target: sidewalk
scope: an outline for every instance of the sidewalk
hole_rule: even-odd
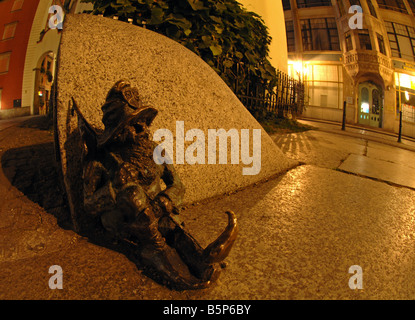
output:
[[[299,120],[303,124],[310,125],[318,129],[296,134],[274,136],[274,141],[283,151],[287,157],[309,164],[354,174],[399,186],[407,187],[415,190],[415,142],[409,139],[402,139],[402,143],[396,142],[395,135],[353,127],[346,127],[345,131],[341,131],[341,125],[324,122]]]
[[[33,118],[40,117],[42,116],[40,116],[34,115],[36,116],[29,116],[19,117],[11,119],[0,120],[0,131],[16,125],[23,122]]]
[[[235,245],[226,261],[227,265],[216,284],[206,290],[178,292],[169,290],[150,279],[124,254],[93,242],[74,233],[63,219],[64,205],[59,200],[59,184],[53,168],[53,138],[49,132],[35,127],[32,122],[29,126],[19,125],[0,131],[0,299],[159,299],[163,300],[220,299],[274,300],[285,299],[415,299],[415,230],[414,226],[415,204],[415,191],[408,187],[403,187],[349,173],[343,165],[359,166],[359,162],[350,162],[357,156],[408,168],[412,166],[413,155],[410,151],[366,139],[314,130],[302,133],[272,136],[274,140],[288,157],[299,160],[304,163],[281,176],[273,178],[230,195],[220,197],[186,208],[180,215],[191,234],[205,246],[219,234],[226,224],[225,209],[236,211],[240,231]],[[61,265],[63,272],[63,290],[51,290],[47,284],[52,275],[47,272],[52,265]],[[363,269],[363,290],[351,290],[348,284],[351,275],[348,268],[357,264]]]
[[[380,129],[364,127],[356,125],[346,124],[345,131],[341,130],[342,125],[341,123],[322,120],[313,119],[309,118],[301,118],[297,120],[302,123],[310,125],[317,128],[322,131],[327,132],[346,135],[357,138],[361,138],[362,137],[368,140],[374,141],[405,149],[415,151],[415,138],[408,137],[402,136],[402,142],[398,144],[398,134],[393,133]]]

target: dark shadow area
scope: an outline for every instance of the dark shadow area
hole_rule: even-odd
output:
[[[28,197],[27,198],[43,207],[46,211],[56,217],[59,226],[65,229],[72,229],[72,224],[70,220],[69,208],[67,204],[65,193],[60,182],[58,174],[57,167],[54,157],[54,146],[53,142],[8,150],[3,155],[1,159],[2,167],[5,175],[14,187],[15,187]],[[22,124],[23,127],[28,124]]]
[[[53,142],[41,144],[7,150],[1,157],[1,163],[4,174],[11,184],[24,194],[27,198],[41,206],[48,213],[54,216],[57,220],[58,226],[66,230],[74,230],[65,190],[59,176],[59,170],[58,165],[55,160],[55,150]],[[80,234],[86,237],[90,243],[124,254],[132,262],[147,276],[157,282],[163,284],[153,272],[143,267],[138,257],[139,247],[134,243],[130,243],[123,241],[118,241],[111,237],[101,225],[99,220],[87,219],[89,223],[89,227]],[[22,126],[39,129],[39,121],[30,121],[29,123],[25,122]],[[45,131],[49,126],[44,126]]]

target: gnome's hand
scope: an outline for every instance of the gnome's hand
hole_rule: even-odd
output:
[[[173,213],[173,204],[171,200],[170,199],[163,195],[158,195],[155,201],[158,206],[161,210],[161,216],[164,215],[168,215],[172,213]]]

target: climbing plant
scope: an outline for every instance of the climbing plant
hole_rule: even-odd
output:
[[[268,60],[269,45],[271,40],[267,28],[260,16],[243,8],[241,4],[234,0],[82,0],[94,4],[93,14],[101,14],[108,17],[117,16],[119,20],[131,22],[136,25],[143,26],[177,41],[198,55],[214,69],[233,90],[236,76],[240,76],[240,69],[245,73],[250,72],[250,80],[272,88],[275,84],[276,72]]]

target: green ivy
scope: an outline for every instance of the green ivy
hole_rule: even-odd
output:
[[[117,16],[119,20],[124,21],[132,19],[134,24],[142,26],[175,40],[197,54],[215,70],[232,89],[235,79],[235,74],[238,66],[244,70],[250,70],[255,82],[263,84],[271,88],[275,85],[276,72],[268,60],[269,46],[271,40],[267,28],[260,16],[243,8],[241,4],[234,0],[82,0],[94,4],[93,14],[101,14],[108,17]],[[238,91],[244,89],[241,85]]]

